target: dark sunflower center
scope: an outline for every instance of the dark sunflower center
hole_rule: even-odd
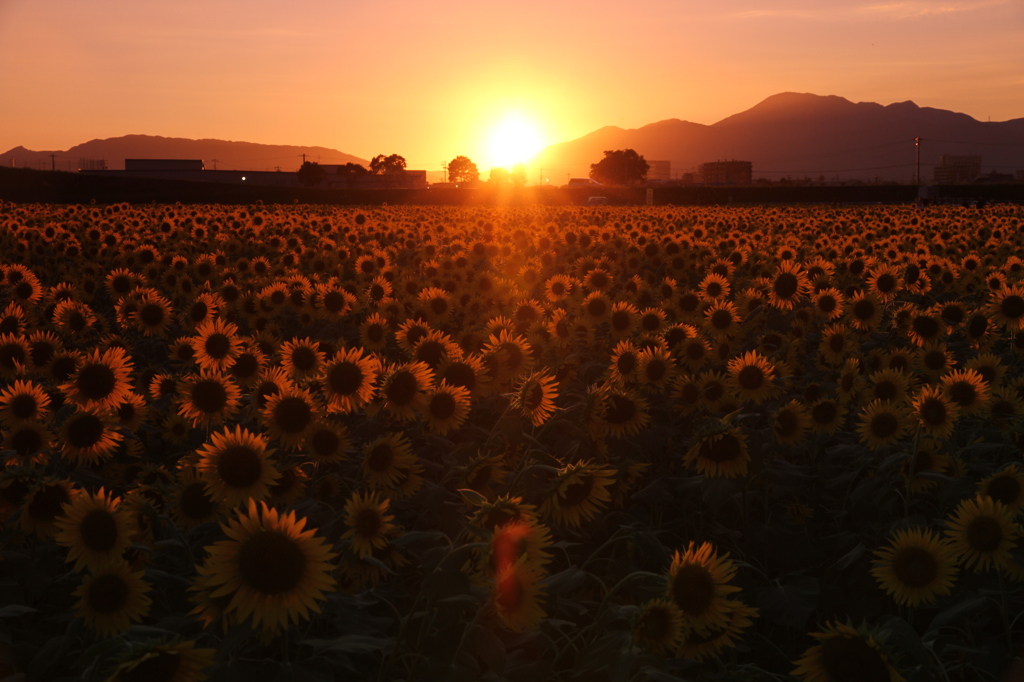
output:
[[[197,301],[191,306],[189,313],[190,318],[195,322],[200,322],[207,317],[209,310],[208,306],[202,301]]]
[[[323,304],[325,309],[332,313],[338,313],[345,309],[346,301],[345,296],[336,291],[329,291],[323,298]]]
[[[571,483],[564,488],[562,492],[563,501],[561,506],[565,507],[575,507],[584,503],[588,498],[593,490],[595,483],[593,475],[588,474],[581,477],[581,480]]]
[[[662,380],[666,375],[668,371],[667,365],[661,359],[655,359],[648,362],[644,370],[647,380],[651,382],[657,382]]]
[[[176,651],[157,651],[155,656],[146,659],[134,666],[131,670],[121,671],[115,676],[119,682],[174,682],[181,664],[181,655]]]
[[[262,476],[262,462],[258,453],[250,447],[243,445],[231,445],[223,450],[217,458],[217,468],[218,476],[231,488],[247,488],[255,484]]]
[[[893,558],[892,568],[896,576],[901,583],[910,588],[917,588],[926,587],[932,584],[938,576],[939,565],[937,560],[932,553],[923,548],[917,547],[907,547],[898,551]]]
[[[408,371],[403,370],[398,372],[392,377],[385,390],[385,394],[388,401],[396,405],[407,405],[414,400],[420,388],[418,380],[414,374]]]
[[[732,434],[726,433],[719,438],[713,440],[707,439],[702,442],[699,453],[701,457],[716,462],[731,462],[741,457],[744,451],[742,443]]]
[[[897,415],[887,411],[883,411],[872,417],[870,424],[870,432],[875,438],[882,439],[892,438],[899,430],[900,422]]]
[[[138,312],[138,316],[146,326],[151,327],[159,326],[165,320],[165,312],[162,306],[154,303],[150,303],[142,306]]]
[[[1006,505],[1014,504],[1019,499],[1021,492],[1021,487],[1020,483],[1016,477],[1012,475],[1001,475],[991,480],[987,487],[987,493],[989,497]]]
[[[429,411],[432,417],[438,420],[444,420],[450,418],[455,412],[457,405],[456,401],[452,395],[447,393],[438,393],[431,398],[429,407]]]
[[[250,353],[243,353],[236,358],[232,366],[231,371],[232,375],[241,380],[248,379],[255,376],[259,370],[259,362],[256,356]]]
[[[215,379],[202,379],[195,382],[190,392],[192,404],[201,412],[207,414],[213,414],[225,408],[228,402],[228,392],[221,382]]]
[[[989,326],[988,319],[983,315],[974,315],[969,321],[967,327],[968,335],[970,338],[977,339],[982,337],[986,332]]]
[[[621,310],[613,313],[611,317],[611,326],[615,331],[622,332],[630,328],[631,316],[627,311],[621,311]]]
[[[616,360],[616,366],[619,373],[625,375],[629,374],[636,368],[637,362],[636,356],[630,352],[622,352]]]
[[[38,341],[30,345],[30,354],[33,364],[39,367],[43,367],[54,356],[55,349],[53,345],[45,341]]]
[[[824,425],[829,425],[835,420],[838,414],[837,406],[832,401],[827,401],[818,404],[813,407],[811,411],[812,419],[819,424]]]
[[[897,385],[893,382],[888,380],[883,380],[875,384],[874,389],[874,394],[876,398],[885,401],[889,401],[894,400],[899,393]]]
[[[84,545],[90,549],[99,552],[105,552],[113,548],[118,539],[118,531],[116,522],[113,516],[109,511],[102,509],[94,509],[85,515],[80,526],[80,534]]]
[[[306,400],[297,396],[289,396],[281,399],[274,408],[273,416],[281,431],[292,434],[301,432],[308,427],[312,419],[313,413],[312,408]]]
[[[821,644],[821,662],[830,682],[890,682],[889,668],[879,653],[861,638],[838,636],[825,639]]]
[[[294,367],[301,371],[308,371],[315,367],[317,359],[316,355],[311,348],[304,346],[298,346],[293,350],[291,360]]]
[[[444,380],[451,385],[464,387],[470,390],[474,389],[476,376],[472,367],[464,363],[453,363],[446,368],[444,372]]]
[[[634,418],[637,413],[637,407],[635,403],[626,396],[618,394],[612,394],[609,398],[608,405],[605,415],[605,421],[612,424],[619,425],[625,424]]]
[[[206,494],[205,485],[200,481],[193,481],[183,488],[179,500],[179,510],[184,517],[195,520],[205,519],[212,515],[216,508],[216,503]]]
[[[1015,320],[1024,317],[1024,297],[1015,294],[1004,297],[999,306],[1001,314],[1010,320]]]
[[[94,612],[101,614],[115,613],[124,607],[129,597],[129,587],[123,578],[119,575],[105,574],[96,578],[89,587],[86,594],[86,601]]]
[[[15,369],[16,365],[25,363],[25,349],[19,344],[11,343],[0,346],[0,365],[12,370]]]
[[[82,413],[69,420],[66,426],[66,440],[76,448],[85,449],[97,444],[104,434],[104,424],[98,416],[88,413]]]
[[[923,422],[928,425],[937,426],[945,424],[948,416],[948,410],[944,401],[937,398],[931,398],[924,401],[921,405],[919,413]]]
[[[383,442],[372,448],[369,453],[366,460],[367,465],[372,471],[379,472],[385,471],[390,467],[394,457],[394,452],[390,444]]]
[[[335,455],[338,451],[341,441],[339,437],[332,429],[324,428],[320,428],[315,431],[310,439],[310,448],[315,456],[323,458]]]
[[[715,582],[709,571],[699,564],[689,563],[679,567],[672,581],[672,595],[675,602],[680,609],[690,616],[697,617],[701,616],[710,608],[715,596]]]
[[[607,302],[601,298],[594,298],[587,303],[587,313],[593,317],[602,317],[607,311]]]
[[[878,291],[884,294],[892,291],[895,289],[897,282],[895,278],[889,273],[884,273],[877,278],[876,283],[876,287]]]
[[[931,339],[938,335],[940,331],[940,327],[939,323],[935,318],[928,316],[916,316],[912,322],[912,329],[918,336],[924,339]]]
[[[934,371],[940,370],[947,365],[947,359],[945,353],[939,350],[930,350],[923,356],[923,363],[927,369]]]
[[[70,500],[67,490],[62,486],[44,486],[34,494],[27,510],[30,517],[36,520],[46,522],[51,521],[58,515],[62,513],[62,507]]]
[[[355,527],[356,534],[364,538],[373,538],[377,536],[382,526],[382,520],[377,509],[371,508],[364,508],[357,512],[355,516]]]
[[[982,553],[995,551],[999,547],[1004,537],[1001,524],[995,519],[989,516],[979,516],[968,523],[966,533],[968,544],[975,550]]]
[[[747,365],[740,370],[737,377],[737,382],[740,387],[746,390],[753,391],[762,387],[765,383],[765,376],[763,371],[758,365]]]
[[[966,381],[956,381],[949,388],[949,394],[952,401],[962,407],[970,407],[976,402],[978,395],[977,390],[973,383]]]
[[[787,272],[783,272],[776,277],[773,284],[773,289],[777,297],[781,299],[790,299],[797,293],[799,282],[797,276],[792,273]]]
[[[717,310],[711,315],[710,320],[711,324],[715,329],[722,330],[726,330],[732,325],[733,321],[731,313],[727,310]]]
[[[446,353],[445,347],[442,343],[435,341],[425,341],[418,346],[416,350],[416,359],[424,362],[432,366],[437,366],[444,357]]]
[[[823,313],[830,314],[836,310],[838,304],[835,298],[829,295],[824,295],[818,298],[817,305],[818,309]]]
[[[370,342],[377,343],[383,339],[385,330],[383,326],[379,324],[370,324],[366,330],[366,335]]]
[[[221,333],[214,333],[206,337],[204,344],[204,348],[208,356],[214,359],[221,359],[227,357],[231,348],[230,338],[226,335]]]
[[[523,392],[523,396],[522,405],[525,410],[531,412],[537,409],[542,405],[544,393],[542,386],[538,383],[533,383],[527,390]]]
[[[846,337],[841,334],[834,334],[829,337],[828,344],[831,351],[838,354],[844,350],[846,343]]]
[[[646,314],[641,319],[641,327],[646,331],[650,332],[659,329],[661,322],[660,317],[654,314]]]
[[[29,457],[39,452],[42,447],[43,443],[42,437],[36,429],[31,427],[25,427],[13,431],[9,437],[9,443],[11,448],[21,457]]]
[[[22,420],[26,420],[31,418],[36,415],[38,407],[36,399],[33,395],[22,393],[15,396],[8,405],[12,415],[17,419]]]
[[[872,318],[875,313],[876,308],[873,302],[866,299],[862,299],[853,306],[853,312],[855,317],[860,320],[868,320]]]
[[[260,594],[269,595],[276,595],[292,591],[301,581],[305,573],[307,562],[305,555],[294,539],[279,531],[263,530],[242,541],[237,558],[238,569],[243,582],[250,588]]]
[[[685,353],[688,359],[696,362],[704,359],[706,355],[705,345],[698,340],[695,340],[686,346]]]

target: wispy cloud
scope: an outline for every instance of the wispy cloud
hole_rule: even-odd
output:
[[[789,7],[759,7],[727,13],[722,18],[755,20],[760,19],[798,19],[823,21],[844,21],[852,19],[869,19],[896,20],[976,12],[1009,5],[1017,0],[926,0],[898,0],[890,2],[850,3],[839,10],[833,6],[813,5],[802,3]]]
[[[899,2],[890,2],[865,5],[855,8],[855,13],[864,16],[886,17],[896,19],[913,18],[954,14],[978,11],[1009,4],[1009,0],[992,0],[949,2],[936,2],[932,0],[906,0]]]

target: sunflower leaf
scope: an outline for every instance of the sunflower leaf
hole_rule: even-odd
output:
[[[805,629],[808,619],[816,608],[820,591],[819,581],[812,576],[795,575],[777,587],[768,587],[758,594],[763,617],[776,623],[800,630]]]
[[[929,626],[929,632],[935,630],[951,625],[955,625],[982,610],[986,607],[988,601],[984,596],[972,595],[961,600],[934,616]]]

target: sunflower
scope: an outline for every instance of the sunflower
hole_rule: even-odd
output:
[[[279,474],[272,464],[266,438],[236,425],[233,431],[227,428],[219,433],[212,434],[209,442],[196,452],[200,456],[195,468],[205,483],[208,494],[214,501],[223,501],[231,507],[251,499],[258,501],[269,497],[269,487],[279,478]]]
[[[20,376],[28,367],[30,360],[30,349],[26,340],[23,336],[6,333],[0,333],[0,379],[12,379]]]
[[[207,428],[221,423],[235,414],[240,406],[241,392],[233,380],[223,375],[204,371],[198,375],[192,374],[188,375],[178,383],[178,393],[182,399],[178,409],[178,414],[187,419],[197,428]]]
[[[326,354],[320,350],[320,344],[308,337],[300,340],[294,339],[285,342],[280,349],[282,366],[291,378],[295,381],[300,381],[316,376],[322,368]]]
[[[952,433],[959,414],[959,409],[939,388],[932,386],[925,386],[912,402],[912,410],[922,430],[927,434],[937,438],[948,438]]]
[[[1004,568],[1011,559],[1011,551],[1021,534],[1021,527],[1012,521],[1013,515],[1012,510],[993,498],[979,495],[975,498],[962,500],[948,522],[947,537],[951,539],[961,561],[967,568],[972,568],[976,571],[986,570],[991,567]]]
[[[842,317],[845,304],[845,298],[839,290],[831,287],[827,287],[817,290],[813,297],[813,306],[816,314],[828,322],[833,322]]]
[[[725,649],[736,645],[736,638],[742,635],[743,631],[752,625],[752,619],[758,615],[758,610],[747,605],[738,600],[725,600],[725,606],[728,610],[728,623],[721,627],[709,627],[703,630],[692,630],[684,636],[676,652],[677,656],[703,661],[709,658],[717,658]]]
[[[133,649],[131,658],[120,663],[105,682],[202,682],[208,677],[203,671],[215,663],[216,649],[196,648],[195,641],[183,641],[176,643],[152,643]]]
[[[267,359],[264,353],[257,347],[255,343],[243,342],[241,349],[228,366],[227,373],[241,388],[250,389],[257,383],[267,364]]]
[[[505,626],[517,632],[536,628],[546,615],[543,609],[544,596],[540,583],[543,575],[541,569],[529,562],[521,559],[519,562],[505,566],[495,575],[491,597],[494,609],[498,617]]]
[[[663,598],[649,601],[642,609],[634,626],[633,634],[634,640],[638,645],[658,655],[668,655],[674,652],[688,632],[683,613],[673,601]]]
[[[491,333],[482,350],[485,355],[491,355],[497,358],[497,372],[492,372],[493,377],[505,380],[513,380],[529,372],[535,364],[531,346],[522,336],[514,335],[504,328],[499,334]]]
[[[444,380],[427,392],[425,404],[422,410],[426,429],[432,433],[444,436],[450,431],[457,431],[465,421],[469,414],[470,408],[470,393],[465,387],[448,385]]]
[[[639,323],[640,312],[635,305],[627,301],[615,301],[612,305],[609,321],[612,335],[614,339],[623,339],[627,337],[635,330]]]
[[[750,458],[746,445],[746,438],[737,427],[729,427],[700,438],[687,452],[683,459],[684,466],[695,466],[699,474],[711,477],[734,477],[746,475]]]
[[[959,571],[957,564],[957,555],[948,540],[943,540],[931,529],[914,528],[898,530],[890,540],[888,546],[875,551],[875,564],[871,571],[881,587],[899,604],[915,608],[921,605],[933,605],[937,596],[948,595]]]
[[[416,456],[412,452],[411,443],[401,433],[392,433],[372,441],[365,446],[362,464],[363,479],[373,488],[391,488],[397,485],[402,477],[402,471],[411,468],[416,461]]]
[[[911,313],[906,333],[913,344],[920,347],[926,344],[940,342],[946,335],[946,327],[939,311],[933,310],[916,310]]]
[[[918,369],[931,381],[936,380],[944,374],[951,370],[954,361],[952,356],[944,343],[928,343],[919,349],[915,357],[915,363]]]
[[[486,393],[490,379],[480,358],[472,354],[457,359],[453,358],[446,358],[439,367],[437,373],[437,380],[446,382],[450,385],[464,387],[469,391],[472,397],[480,397]]]
[[[93,329],[97,322],[97,318],[91,308],[83,302],[72,300],[61,300],[55,306],[52,313],[53,323],[58,332],[68,339],[78,339]]]
[[[349,529],[342,535],[342,539],[350,539],[352,551],[361,558],[371,556],[375,548],[380,549],[386,546],[388,542],[387,536],[396,528],[391,522],[394,516],[385,514],[391,502],[388,498],[380,499],[378,492],[369,492],[365,494],[355,491],[345,504],[345,522]]]
[[[940,383],[942,393],[966,415],[977,415],[990,403],[989,386],[980,373],[972,369],[952,371],[942,377]]]
[[[314,529],[305,530],[306,518],[296,518],[294,511],[283,514],[261,502],[250,499],[246,510],[242,510],[221,529],[230,538],[206,547],[207,560],[199,569],[198,586],[209,591],[212,597],[231,597],[224,611],[241,621],[251,620],[254,627],[261,627],[265,635],[272,635],[309,617],[309,611],[320,613],[318,602],[327,598],[325,593],[334,589],[335,583],[331,576],[333,555],[324,539],[315,535]]]
[[[832,398],[823,398],[813,403],[810,409],[811,427],[814,432],[829,435],[833,434],[843,426],[845,419],[846,409]]]
[[[390,334],[389,324],[386,318],[375,311],[365,319],[360,326],[360,342],[362,346],[369,350],[374,351],[384,348],[387,344]]]
[[[796,663],[797,667],[791,674],[801,677],[804,682],[905,682],[903,678],[891,664],[873,635],[861,632],[847,624],[827,624],[824,632],[810,633],[819,643],[807,649]]]
[[[391,368],[385,375],[379,388],[379,392],[384,401],[384,407],[397,418],[403,421],[412,421],[416,416],[417,411],[422,411],[426,403],[427,393],[434,385],[434,371],[423,362],[411,362]]]
[[[788,260],[780,263],[778,268],[771,281],[768,300],[771,305],[781,310],[792,310],[796,302],[807,295],[809,288],[809,283],[806,276],[795,261]]]
[[[171,495],[171,512],[176,524],[183,529],[189,529],[208,522],[215,520],[226,511],[228,504],[223,500],[216,500],[210,494],[206,481],[198,475],[197,470],[189,465],[179,470],[177,485],[173,489]]]
[[[775,387],[771,384],[775,371],[774,365],[756,351],[749,351],[743,355],[732,359],[728,364],[729,380],[735,396],[744,401],[751,401],[755,404],[760,404],[771,397]]]
[[[16,426],[5,432],[1,432],[0,449],[13,451],[12,455],[6,457],[0,456],[0,462],[5,461],[6,467],[20,464],[27,465],[31,463],[44,464],[49,458],[47,453],[52,440],[52,435],[44,425],[36,422],[28,422]]]
[[[349,446],[346,429],[323,419],[314,422],[307,431],[304,443],[304,450],[314,463],[328,463],[344,460],[346,451]]]
[[[730,605],[727,595],[737,592],[740,588],[727,584],[735,576],[736,568],[726,554],[720,556],[711,544],[705,541],[698,547],[691,541],[684,552],[675,551],[669,571],[667,595],[681,611],[688,628],[700,632],[705,632],[711,628],[723,628],[729,624]]]
[[[67,562],[75,562],[74,570],[81,572],[85,568],[96,571],[104,564],[118,560],[130,544],[131,527],[128,516],[118,510],[120,500],[100,489],[95,495],[81,490],[63,509],[63,515],[55,519],[58,530],[55,540],[58,544],[68,548]]]
[[[267,501],[268,505],[276,507],[287,507],[297,502],[304,496],[309,476],[303,469],[296,465],[282,467],[279,472],[280,478],[269,487],[270,495]]]
[[[616,438],[638,435],[650,422],[648,402],[632,390],[613,386],[606,389],[602,403],[601,424],[601,432]]]
[[[663,347],[652,347],[641,350],[637,357],[637,370],[636,375],[640,384],[648,389],[661,390],[674,379],[677,370],[677,366],[668,349]]]
[[[706,331],[712,335],[716,341],[727,340],[737,335],[740,330],[742,321],[734,304],[723,300],[712,305],[704,312],[703,323]]]
[[[862,292],[858,292],[847,302],[850,324],[857,330],[863,332],[873,331],[880,323],[883,310],[882,305],[874,294]]]
[[[551,554],[545,550],[552,542],[550,531],[544,524],[528,521],[516,521],[495,527],[488,544],[487,552],[481,554],[479,569],[481,574],[491,579],[508,566],[524,561],[532,564],[538,568],[543,568],[551,559]]]
[[[778,442],[787,445],[794,445],[803,441],[810,426],[811,419],[807,408],[799,400],[791,400],[775,412],[773,423],[773,431]]]
[[[218,319],[210,319],[199,324],[196,329],[194,337],[189,338],[188,342],[194,353],[194,359],[201,369],[213,373],[222,373],[232,367],[235,361],[243,350],[244,344],[238,333],[237,325]]]
[[[293,386],[284,389],[268,398],[265,406],[262,411],[262,418],[266,432],[271,439],[276,439],[284,449],[294,450],[300,447],[309,429],[320,417],[322,412],[312,394],[308,391]]]
[[[858,428],[861,441],[874,450],[896,442],[905,435],[909,427],[905,411],[900,405],[886,401],[876,399],[865,408],[861,416],[861,422]]]
[[[1004,325],[1008,332],[1015,333],[1024,328],[1024,285],[1016,284],[1012,286],[1002,288],[994,293],[988,306],[988,312],[996,325]]]
[[[133,572],[125,561],[119,559],[91,572],[72,595],[79,597],[77,607],[86,624],[104,638],[117,636],[127,631],[132,622],[138,622],[148,614],[151,600],[146,594],[153,588],[142,579],[143,571]]]
[[[558,396],[558,383],[554,376],[545,371],[531,374],[517,385],[512,401],[512,405],[531,421],[534,426],[540,426],[552,415],[555,409],[555,401]]]
[[[130,317],[138,329],[148,336],[164,336],[173,319],[173,307],[171,301],[152,290],[148,290],[140,296]]]
[[[560,470],[551,483],[540,509],[541,513],[558,523],[577,528],[584,522],[596,517],[600,511],[608,505],[611,499],[609,489],[614,482],[615,474],[614,470],[600,467],[581,461],[574,464],[568,464]]]
[[[89,408],[79,408],[76,412],[66,419],[60,429],[60,437],[63,456],[74,463],[88,465],[95,464],[112,456],[114,448],[123,440],[123,435],[117,430],[112,414],[104,410]]]
[[[865,391],[864,400],[878,400],[899,403],[904,402],[907,397],[910,386],[910,379],[906,373],[895,369],[884,369],[871,374],[868,379],[871,384]]]
[[[9,427],[16,427],[21,425],[44,421],[49,417],[51,399],[44,389],[31,381],[25,381],[15,380],[12,385],[5,388],[0,394],[0,422]]]
[[[1016,464],[1010,464],[1000,471],[982,480],[979,484],[979,494],[993,499],[1003,504],[1015,515],[1021,512],[1024,507],[1024,474]]]
[[[728,279],[724,276],[715,272],[711,272],[702,279],[698,286],[698,290],[702,297],[708,300],[726,300],[730,298],[731,289],[731,285]]]

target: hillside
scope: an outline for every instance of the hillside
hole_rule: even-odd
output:
[[[306,154],[307,160],[328,164],[346,163],[350,162],[368,165],[368,161],[337,150],[316,146],[274,145],[211,139],[198,140],[145,135],[128,135],[120,137],[93,140],[61,151],[34,151],[18,146],[0,155],[0,165],[40,169],[77,170],[82,159],[105,160],[109,170],[123,170],[125,158],[203,159],[208,169],[233,170],[273,170],[279,166],[282,171],[296,171],[302,163],[302,155]]]
[[[921,149],[921,176],[928,181],[942,154],[976,154],[982,156],[982,172],[997,171],[1009,174],[1024,168],[1024,118],[1001,122],[980,122],[964,114],[899,102],[886,106],[869,102],[854,103],[842,97],[784,93],[770,97],[748,110],[709,125],[671,119],[632,129],[604,127],[578,139],[550,146],[535,156],[529,165],[546,169],[556,177],[588,175],[590,164],[602,159],[604,150],[632,148],[649,160],[671,160],[673,176],[692,171],[703,162],[731,159],[752,161],[755,177],[778,179],[784,176],[838,179],[911,181],[916,170],[914,137],[923,137]]]

